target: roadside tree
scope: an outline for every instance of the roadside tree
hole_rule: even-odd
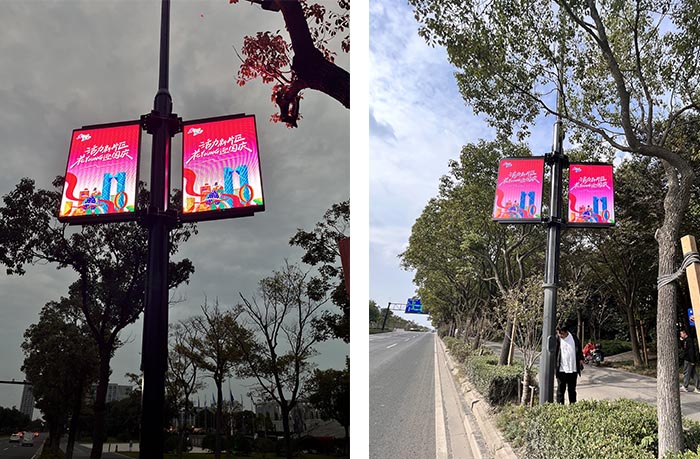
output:
[[[294,264],[286,263],[280,271],[273,271],[272,275],[261,280],[259,284],[258,297],[247,298],[240,294],[242,301],[239,305],[242,322],[249,332],[250,341],[242,340],[240,334],[232,333],[238,346],[244,353],[244,365],[240,366],[239,375],[246,377],[254,377],[259,385],[259,399],[276,401],[280,408],[285,440],[285,454],[288,459],[294,457],[291,440],[290,414],[300,398],[302,389],[313,368],[313,364],[310,360],[316,353],[314,346],[320,340],[313,323],[326,301],[324,283],[313,278]]]
[[[170,336],[171,348],[168,355],[168,371],[166,377],[167,390],[178,414],[178,457],[182,459],[185,431],[184,419],[188,419],[194,407],[190,399],[193,394],[204,388],[198,366],[199,358],[191,357],[196,354],[194,335],[196,329],[187,327],[186,321],[170,325]]]
[[[675,271],[681,221],[687,208],[695,175],[685,151],[669,141],[671,133],[682,125],[684,113],[697,113],[700,106],[698,75],[700,48],[700,27],[696,21],[697,5],[692,1],[608,2],[528,1],[523,3],[464,1],[457,4],[435,0],[409,0],[415,7],[416,18],[423,24],[419,33],[430,43],[446,46],[450,62],[458,68],[456,76],[460,92],[477,113],[483,113],[502,135],[525,135],[539,114],[560,115],[575,142],[588,137],[603,140],[618,151],[656,158],[661,161],[666,181],[663,222],[657,232],[659,278]],[[659,288],[657,306],[658,378],[657,408],[659,423],[659,458],[683,448],[677,364],[678,358],[675,322],[677,287],[672,283]],[[551,94],[557,88],[564,94],[558,104]]]
[[[221,311],[217,299],[213,307],[208,305],[205,298],[205,303],[201,307],[202,314],[191,318],[187,321],[182,323],[183,328],[188,330],[188,336],[184,337],[184,344],[178,348],[179,353],[186,359],[191,360],[196,367],[206,371],[213,380],[217,389],[215,416],[216,440],[215,439],[214,458],[219,459],[222,451],[223,419],[223,381],[232,374],[234,367],[241,364],[244,357],[244,348],[249,347],[248,343],[250,338],[249,333],[237,323],[238,311]]]
[[[57,220],[63,177],[58,177],[54,182],[54,190],[36,189],[33,180],[25,178],[9,193],[3,197],[4,206],[0,207],[0,263],[6,265],[8,274],[25,274],[24,265],[38,263],[55,263],[58,269],[71,267],[80,278],[69,287],[69,297],[76,299],[84,321],[97,345],[99,359],[98,380],[94,405],[93,444],[90,459],[101,458],[104,440],[105,404],[110,373],[110,362],[115,350],[121,346],[120,333],[125,327],[137,320],[144,308],[146,272],[148,256],[148,230],[134,222],[84,226],[79,230],[73,230]],[[168,270],[168,288],[172,289],[187,281],[194,268],[189,258],[178,262],[170,262]],[[177,252],[179,244],[187,240],[196,229],[193,225],[183,225],[170,232],[169,250],[171,255]],[[140,208],[148,201],[147,193],[143,189],[139,200]]]
[[[350,223],[350,205],[349,200],[334,204],[325,212],[323,220],[317,223],[312,231],[298,229],[296,233],[290,240],[290,245],[302,247],[306,252],[302,258],[303,262],[318,269],[323,287],[330,292],[330,297],[333,303],[341,309],[341,314],[335,314],[325,310],[320,319],[315,319],[314,324],[321,340],[336,338],[341,339],[347,343],[350,341],[350,300],[345,289],[343,272],[340,263],[339,241],[347,237]]]
[[[64,426],[70,417],[69,434],[65,454],[66,459],[72,458],[77,429],[84,397],[90,386],[97,378],[98,358],[97,347],[90,331],[82,319],[77,299],[62,298],[59,302],[48,302],[42,309],[38,323],[32,325],[26,330],[22,348],[26,356],[22,368],[31,384],[36,405],[43,413],[49,427],[49,437],[46,448],[57,453]]]

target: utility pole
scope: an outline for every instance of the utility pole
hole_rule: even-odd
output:
[[[568,159],[563,153],[563,141],[564,137],[561,114],[563,107],[563,45],[560,51],[558,94],[557,99],[557,120],[554,127],[553,153],[545,155],[545,162],[551,166],[550,218],[547,224],[547,241],[544,280],[544,301],[542,343],[542,351],[540,359],[539,381],[540,393],[539,400],[540,404],[553,402],[553,392],[555,368],[555,353],[558,338],[555,333],[556,321],[556,310],[559,276],[559,269],[561,230],[563,223],[562,210],[563,168],[568,165]]]
[[[143,223],[149,230],[149,244],[142,352],[143,385],[141,434],[139,458],[163,459],[165,418],[165,374],[167,369],[168,339],[168,288],[169,232],[177,220],[176,213],[168,211],[171,137],[179,130],[179,119],[172,112],[172,99],[168,89],[169,71],[169,52],[170,0],[162,0],[161,9],[160,53],[159,66],[159,84],[152,112],[141,118],[145,129],[153,136],[150,186],[150,202]]]

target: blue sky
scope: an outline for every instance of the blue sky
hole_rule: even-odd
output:
[[[429,199],[437,194],[439,178],[448,172],[448,160],[457,158],[463,145],[483,139],[492,140],[496,131],[487,125],[484,116],[475,116],[459,94],[454,76],[455,69],[448,61],[444,48],[430,48],[418,34],[419,25],[413,17],[412,8],[403,0],[370,2],[369,108],[370,225],[369,234],[370,256],[370,297],[383,307],[389,302],[403,302],[415,294],[416,286],[412,284],[413,273],[400,269],[398,256],[407,246],[412,226],[421,213]],[[537,155],[550,151],[553,119],[542,118],[532,129],[532,137],[527,140]],[[409,315],[414,320],[419,316]]]

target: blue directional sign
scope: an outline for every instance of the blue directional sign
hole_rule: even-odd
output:
[[[418,298],[409,298],[407,301],[405,312],[406,313],[423,314],[424,312],[422,308],[421,300]]]

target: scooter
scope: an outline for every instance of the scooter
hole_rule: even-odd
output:
[[[584,360],[586,364],[593,364],[598,366],[604,361],[604,357],[601,344],[596,344],[594,350],[590,352],[586,355]]]

